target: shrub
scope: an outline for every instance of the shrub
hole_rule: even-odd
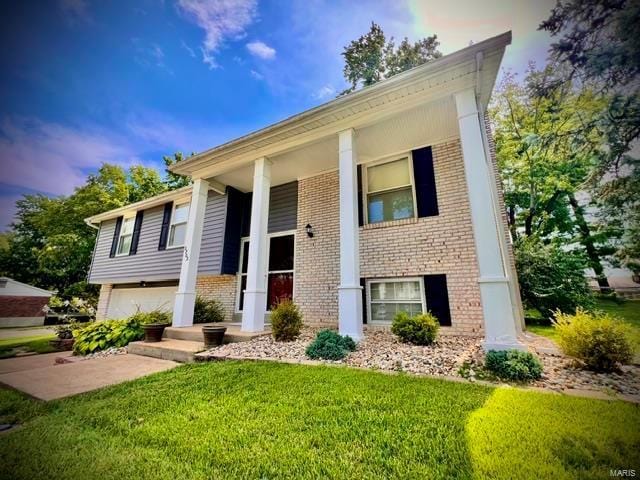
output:
[[[337,332],[330,330],[322,330],[317,335],[313,342],[306,348],[306,354],[309,358],[314,359],[340,360],[346,357],[350,351],[354,351],[356,347],[354,340],[348,336],[342,336]]]
[[[170,324],[172,320],[171,313],[161,310],[157,309],[149,312],[138,312],[130,317],[128,319],[141,325],[152,324]]]
[[[565,251],[557,243],[544,244],[533,236],[515,244],[515,256],[521,295],[526,308],[533,308],[539,311],[548,323],[556,309],[566,313],[574,313],[577,307],[590,307],[593,303],[593,298],[584,271],[587,266],[587,262],[583,255],[577,252]]]
[[[485,367],[490,371],[500,378],[517,381],[528,381],[538,379],[541,377],[543,369],[541,364],[537,357],[529,352],[524,352],[516,350],[498,351],[492,350],[486,353],[485,362]]]
[[[73,331],[73,336],[75,340],[73,347],[74,353],[84,355],[113,347],[122,347],[133,341],[139,340],[144,336],[142,325],[136,318],[130,317],[131,318],[120,320],[112,320],[92,322],[81,326]]]
[[[71,321],[72,322],[56,325],[54,328],[57,338],[62,339],[69,339],[73,338],[73,331],[79,327],[77,322]]]
[[[591,313],[579,308],[574,315],[556,312],[553,324],[558,335],[558,343],[562,351],[567,355],[583,362],[586,368],[597,371],[607,372],[615,370],[618,364],[625,364],[631,362],[633,355],[633,349],[631,339],[631,327],[622,321],[603,312],[595,312]]]
[[[214,299],[208,300],[198,295],[196,298],[194,311],[193,322],[194,324],[215,322],[220,322],[224,321],[225,315],[224,309],[220,301]]]
[[[302,326],[302,316],[297,306],[289,299],[283,299],[278,303],[276,307],[271,313],[271,325],[273,337],[277,341],[291,341],[295,339],[299,336]]]
[[[420,345],[430,345],[435,341],[439,328],[439,324],[436,318],[430,312],[418,314],[412,317],[406,312],[400,311],[394,318],[391,329],[392,333],[398,336],[402,342]]]

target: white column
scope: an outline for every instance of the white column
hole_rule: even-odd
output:
[[[267,303],[268,241],[267,235],[270,187],[271,181],[271,163],[266,157],[255,160],[250,228],[247,282],[244,299],[241,331],[258,332],[264,330],[264,317],[266,313]]]
[[[177,327],[184,327],[193,325],[193,317],[196,294],[196,283],[205,212],[207,202],[209,183],[201,178],[194,181],[186,232],[179,284],[174,306],[172,326]]]
[[[340,284],[338,288],[339,314],[339,330],[342,335],[348,335],[357,341],[363,339],[362,294],[362,288],[360,284],[359,253],[358,199],[357,176],[357,155],[355,141],[355,132],[351,129],[339,132],[339,191],[340,213]]]
[[[460,134],[476,249],[480,273],[479,284],[483,311],[485,335],[484,350],[503,350],[512,348],[525,349],[517,338],[517,323],[514,313],[508,273],[502,254],[497,201],[491,188],[490,159],[487,155],[483,140],[482,126],[474,89],[468,89],[455,95]]]

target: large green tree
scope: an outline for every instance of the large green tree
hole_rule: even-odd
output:
[[[640,161],[632,152],[640,137],[640,42],[636,33],[640,20],[640,2],[636,0],[560,0],[547,19],[539,27],[551,33],[555,40],[551,47],[552,58],[566,66],[558,77],[560,82],[573,79],[600,92],[607,102],[595,122],[604,135],[605,140],[591,178],[592,194],[599,203],[599,214],[609,223],[622,229],[624,233],[617,255],[626,265],[640,273]]]
[[[490,110],[495,132],[497,159],[505,187],[505,201],[508,209],[511,234],[514,240],[533,236],[545,240],[563,241],[567,245],[580,244],[602,288],[609,288],[601,260],[613,252],[612,240],[618,232],[605,223],[593,221],[586,211],[590,199],[583,194],[588,180],[596,165],[604,138],[594,122],[602,110],[604,99],[588,88],[576,88],[571,80],[557,81],[559,65],[550,65],[540,71],[531,65],[523,82],[517,82],[514,75],[507,74],[495,94]]]
[[[405,37],[397,47],[392,36],[388,42],[381,27],[372,21],[370,31],[347,45],[342,53],[345,63],[343,71],[345,79],[352,85],[340,94],[349,93],[363,86],[368,86],[419,65],[440,57],[441,53],[438,49],[439,43],[435,34],[412,43]]]
[[[42,195],[27,195],[17,201],[16,219],[9,234],[4,237],[5,245],[0,250],[0,273],[43,288],[54,289],[64,296],[81,293],[91,296],[95,291],[95,287],[86,287],[85,280],[95,242],[96,230],[85,224],[84,219],[96,214],[156,195],[170,188],[154,169],[134,165],[127,171],[116,165],[104,164],[95,174],[89,175],[85,184],[77,188],[72,195],[52,198]]]

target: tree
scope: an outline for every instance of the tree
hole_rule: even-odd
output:
[[[179,188],[190,185],[191,181],[189,177],[184,176],[176,174],[170,171],[169,167],[185,159],[184,155],[180,152],[175,152],[173,157],[169,156],[163,156],[163,160],[165,164],[165,168],[167,179],[165,181],[170,191],[171,190]]]
[[[603,223],[595,224],[585,213],[585,206],[576,195],[584,190],[604,140],[594,122],[602,108],[603,100],[588,88],[576,89],[571,81],[558,82],[556,75],[559,68],[552,64],[539,71],[531,64],[523,83],[518,83],[512,74],[506,75],[495,96],[490,111],[495,133],[497,158],[505,186],[505,200],[509,214],[510,231],[513,239],[535,235],[543,239],[560,238],[568,245],[577,241],[582,245],[601,288],[606,289],[608,285],[601,259],[613,253],[612,240],[618,232]]]
[[[558,40],[552,44],[550,53],[555,60],[567,66],[560,80],[575,79],[600,91],[607,102],[595,124],[604,134],[605,142],[590,180],[594,198],[598,201],[602,218],[624,231],[623,240],[616,256],[636,272],[640,272],[640,176],[640,161],[629,153],[640,135],[640,43],[634,33],[640,23],[640,3],[636,0],[561,0],[552,11],[550,17],[540,25],[540,29],[548,31]]]
[[[168,188],[155,170],[140,166],[134,166],[127,171],[116,165],[105,164],[94,174],[89,175],[85,184],[79,187],[69,196],[50,198],[44,195],[26,195],[17,202],[17,214],[10,233],[5,236],[5,248],[0,248],[0,273],[43,288],[56,290],[63,296],[78,295],[95,296],[96,287],[86,285],[86,276],[95,243],[96,230],[85,224],[84,219],[98,213],[113,209],[161,193]]]
[[[393,37],[387,42],[382,28],[372,21],[370,31],[356,40],[351,41],[349,45],[345,47],[342,55],[345,61],[343,72],[345,79],[352,85],[340,95],[352,92],[361,86],[368,86],[419,65],[440,57],[442,54],[436,49],[439,45],[436,34],[412,43],[405,37],[396,49]]]

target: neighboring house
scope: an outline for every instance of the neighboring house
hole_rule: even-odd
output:
[[[338,325],[341,332],[360,340],[364,328],[389,326],[397,311],[430,311],[438,317],[445,333],[485,334],[487,348],[519,347],[522,313],[491,141],[484,115],[506,46],[512,38],[508,32],[390,78],[194,156],[172,167],[173,172],[191,177],[194,185],[86,219],[100,231],[88,280],[101,285],[98,318],[122,317],[140,308],[173,308],[173,326],[191,326],[195,294],[222,301],[229,321],[238,321],[244,331],[263,331],[269,308],[280,298],[291,296],[303,312],[305,322]]]
[[[55,293],[26,284],[17,281],[7,277],[0,277],[0,327],[15,327],[36,326],[44,324],[45,314],[43,308],[48,304],[49,298]]]

